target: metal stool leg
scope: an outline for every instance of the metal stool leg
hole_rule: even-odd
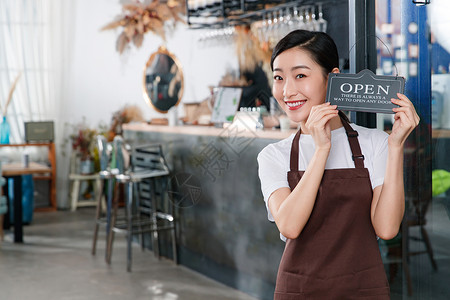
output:
[[[172,250],[173,260],[175,264],[178,264],[177,256],[176,235],[175,221],[174,216],[175,216],[174,211],[174,206],[173,204],[166,201],[166,193],[168,185],[168,177],[167,177],[163,179],[163,181],[161,195],[162,202],[165,207],[165,212],[170,212],[170,214],[173,218],[172,221],[168,221],[171,223],[170,229],[171,233],[172,245]]]
[[[99,190],[97,194],[96,218],[95,223],[93,242],[92,247],[92,255],[95,255],[96,253],[96,245],[98,236],[99,226],[100,225],[99,223],[101,216],[101,205],[103,193],[104,182],[102,179],[100,182]]]
[[[127,232],[127,271],[131,273],[132,251],[132,241],[133,231],[132,233],[133,227],[133,218],[132,214],[133,214],[132,210],[133,198],[133,183],[128,181],[127,186],[126,204]]]
[[[151,197],[152,213],[151,212],[152,220],[152,242],[154,254],[158,259],[160,258],[159,247],[158,227],[157,220],[157,203],[156,198],[155,183],[155,179],[151,179],[150,182],[150,193]]]
[[[114,238],[114,232],[113,228],[114,228],[117,216],[118,205],[119,199],[119,187],[120,183],[116,182],[114,190],[113,205],[112,213],[111,218],[107,240],[106,262],[109,264],[111,263],[112,250],[112,246]]]
[[[133,193],[136,212],[135,215],[136,221],[137,219],[138,232],[141,233],[139,237],[141,246],[141,250],[144,251],[144,231],[142,226],[141,217],[141,204],[139,194],[140,182],[135,182],[133,185]]]
[[[111,225],[111,220],[113,196],[113,186],[114,182],[112,178],[108,178],[107,185],[108,183],[107,190],[107,198],[106,219],[106,249],[108,249],[110,233]],[[107,257],[108,255],[108,251],[109,250],[105,251],[105,261],[109,260],[108,259]]]

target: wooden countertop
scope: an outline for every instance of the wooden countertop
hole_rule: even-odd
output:
[[[268,129],[251,131],[233,127],[223,128],[217,128],[210,126],[196,126],[192,125],[178,126],[151,125],[144,123],[128,123],[123,125],[123,130],[132,131],[158,132],[167,133],[174,133],[192,135],[218,136],[225,137],[245,137],[254,138],[273,139],[280,140],[288,137],[292,134],[296,132],[296,130],[292,129],[288,131],[272,130]]]
[[[432,132],[432,138],[450,138],[450,130],[448,129],[433,129]]]
[[[210,126],[196,126],[192,125],[178,126],[152,125],[145,123],[129,123],[127,124],[123,124],[123,130],[136,131],[156,132],[198,135],[232,137],[245,137],[271,139],[281,140],[288,137],[297,131],[293,129],[285,132],[278,130],[265,129],[260,131],[254,131],[232,128],[218,128]],[[432,138],[436,139],[445,138],[450,138],[450,130],[446,129],[432,129]]]

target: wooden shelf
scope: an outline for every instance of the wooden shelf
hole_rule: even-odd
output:
[[[47,176],[42,175],[38,175],[33,179],[42,180],[49,180],[50,184],[49,207],[39,207],[34,210],[37,211],[55,211],[57,207],[56,204],[56,161],[55,144],[52,142],[42,142],[40,143],[32,143],[10,144],[0,144],[0,148],[11,147],[48,147],[48,160],[50,164],[49,171],[49,175]]]
[[[11,144],[0,144],[0,148],[3,147],[20,147],[37,146],[48,146],[53,144],[54,143],[49,143],[45,142],[47,143],[29,143]]]

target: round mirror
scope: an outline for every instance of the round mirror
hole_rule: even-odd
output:
[[[183,94],[184,80],[181,66],[176,57],[165,48],[162,45],[156,52],[152,54],[146,64],[144,71],[143,82],[144,96],[147,103],[149,105],[159,112],[163,113],[167,113],[170,108],[177,105],[181,99]]]

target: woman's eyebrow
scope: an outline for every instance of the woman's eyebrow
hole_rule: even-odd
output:
[[[294,71],[298,69],[306,69],[310,70],[311,68],[305,65],[297,65],[299,66],[295,66],[291,68],[291,71]],[[274,68],[273,71],[277,71],[282,72],[284,71],[280,68]]]
[[[310,71],[310,67],[309,67],[305,65],[297,65],[299,66],[295,66],[291,68],[291,72],[292,71],[299,69],[309,69]]]

